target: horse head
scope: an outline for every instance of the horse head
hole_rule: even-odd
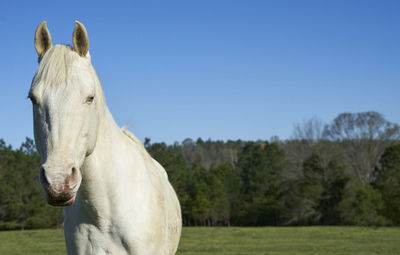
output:
[[[41,156],[43,163],[40,168],[39,179],[49,204],[54,205],[67,206],[73,203],[82,180],[81,168],[86,157],[91,154],[95,147],[97,138],[101,107],[103,98],[101,86],[90,60],[88,35],[84,26],[76,20],[73,35],[73,46],[61,45],[52,45],[51,37],[45,21],[38,26],[35,35],[35,46],[39,59],[38,69],[33,79],[29,93],[29,97],[33,105],[34,131],[35,141],[38,151]]]

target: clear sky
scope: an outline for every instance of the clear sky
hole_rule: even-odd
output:
[[[35,1],[1,0],[0,6],[0,137],[17,148],[27,137],[33,137],[31,103],[26,98],[30,83],[37,67],[37,58],[33,42],[34,31],[41,20],[46,20],[54,43],[71,44],[74,20],[79,20],[85,25],[89,33],[92,62],[100,78],[111,112],[119,125],[132,124],[131,131],[141,139],[148,136],[154,141],[172,143],[186,138],[237,139],[251,140],[266,139],[276,136],[283,140],[290,137],[294,124],[315,117],[329,122],[342,112],[359,112],[373,110],[381,113],[391,122],[400,123],[400,1],[350,1],[297,1],[208,0],[188,1]]]

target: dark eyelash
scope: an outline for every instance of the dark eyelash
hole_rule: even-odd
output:
[[[31,99],[32,104],[37,104],[37,100],[36,99],[33,95],[29,94],[27,97],[30,101]]]

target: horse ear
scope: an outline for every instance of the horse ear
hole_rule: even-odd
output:
[[[49,30],[48,30],[46,21],[41,22],[36,29],[34,41],[35,45],[35,48],[39,56],[39,58],[43,57],[47,50],[49,50],[52,46],[52,41]]]
[[[73,33],[73,50],[79,54],[80,56],[84,56],[88,53],[89,47],[89,40],[88,35],[86,29],[83,24],[77,21],[75,21],[75,27]]]

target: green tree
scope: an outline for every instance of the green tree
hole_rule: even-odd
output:
[[[330,159],[327,163],[317,154],[313,154],[303,162],[302,175],[286,184],[289,187],[282,198],[286,204],[285,216],[288,224],[305,225],[313,225],[320,224],[329,225],[340,224],[341,220],[340,203],[344,197],[345,189],[348,179],[344,173],[344,168],[336,159]]]
[[[379,212],[383,210],[384,203],[382,199],[381,193],[370,185],[362,185],[357,188],[355,198],[353,202],[352,209],[352,216],[351,220],[353,224],[358,225],[363,225],[367,226],[376,225],[386,225],[390,223],[385,217],[381,216]]]
[[[323,181],[323,185],[324,189],[321,195],[319,203],[318,209],[321,213],[320,224],[325,225],[338,225],[343,223],[342,221],[340,204],[345,196],[346,192],[345,188],[350,178],[345,174],[345,168],[343,163],[336,159],[331,159],[328,164],[325,173]]]
[[[387,148],[383,154],[380,161],[381,167],[377,169],[377,179],[375,184],[380,192],[381,192],[384,203],[384,209],[380,212],[386,217],[394,224],[399,225],[400,223],[400,145],[396,145]]]
[[[236,217],[235,213],[239,205],[240,184],[240,180],[233,166],[229,163],[223,163],[218,166],[210,169],[210,174],[214,176],[216,184],[219,188],[218,187],[219,195],[217,192],[214,206],[218,221],[220,225],[224,225],[231,226],[231,218]]]
[[[7,229],[15,229],[44,228],[55,227],[61,223],[61,209],[48,205],[42,193],[38,179],[38,171],[40,163],[40,159],[34,147],[32,140],[27,138],[26,142],[21,145],[20,149],[14,150],[0,142],[0,206],[0,228]]]
[[[277,142],[261,142],[257,143],[248,141],[238,156],[237,170],[241,180],[241,217],[239,217],[239,224],[244,225],[277,225],[279,222],[279,187],[286,160],[284,151],[280,149]]]
[[[318,209],[320,200],[322,196],[324,189],[323,183],[324,179],[324,170],[319,156],[315,154],[303,162],[303,177],[299,184],[300,193],[304,200],[303,204],[304,206],[302,212],[302,218],[298,219],[305,224],[314,224],[318,223],[321,217],[321,213]]]

